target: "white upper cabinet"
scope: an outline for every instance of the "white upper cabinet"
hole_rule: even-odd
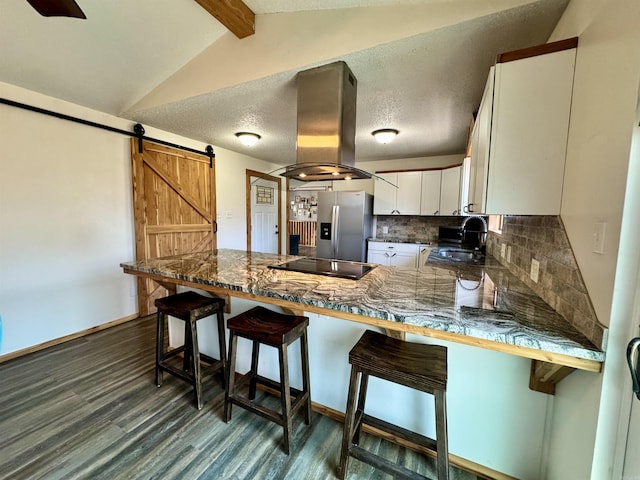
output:
[[[420,215],[421,186],[422,172],[418,171],[410,172],[384,173],[376,175],[389,181],[392,185],[380,179],[376,178],[374,184],[374,215]]]
[[[440,213],[441,186],[442,172],[441,170],[422,171],[421,196],[420,215],[439,215]]]
[[[451,216],[460,214],[461,174],[461,166],[460,166],[445,169],[441,171],[440,205],[440,215]]]
[[[422,172],[421,210],[420,211],[421,215],[426,215],[430,216],[439,215],[445,216],[460,215],[461,165],[440,170],[430,170]]]
[[[465,213],[538,215],[557,215],[560,211],[576,51],[577,39],[569,39],[539,47],[539,52],[529,49],[501,55],[495,67],[490,73],[473,131],[470,165],[468,172],[468,198]]]
[[[471,144],[471,155],[467,172],[468,176],[468,189],[467,208],[463,208],[463,213],[484,213],[487,187],[487,179],[489,160],[489,143],[491,132],[491,127],[493,103],[494,78],[495,68],[491,66],[481,102],[473,129]]]

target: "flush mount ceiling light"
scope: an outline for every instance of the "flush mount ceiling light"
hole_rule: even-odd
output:
[[[261,138],[261,136],[257,134],[249,132],[237,132],[235,135],[242,144],[249,147],[257,143]]]
[[[398,135],[399,131],[395,129],[378,129],[380,130],[373,131],[372,134],[378,143],[385,144],[389,143]]]

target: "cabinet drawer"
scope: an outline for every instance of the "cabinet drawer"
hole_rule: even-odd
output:
[[[370,251],[391,251],[401,253],[417,253],[419,248],[419,244],[403,243],[379,242],[369,242],[368,247]]]

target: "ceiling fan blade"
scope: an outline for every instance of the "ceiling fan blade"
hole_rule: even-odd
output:
[[[86,17],[78,5],[74,0],[27,0],[36,11],[43,16],[49,17],[52,16],[60,16],[86,19]]]

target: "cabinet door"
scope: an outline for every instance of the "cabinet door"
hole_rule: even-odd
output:
[[[422,172],[421,187],[421,194],[420,215],[437,215],[441,214],[440,197],[441,199],[441,184],[442,170],[434,170],[432,171],[426,171]]]
[[[576,49],[570,49],[498,64],[496,68],[492,127],[486,213],[499,214],[559,215],[562,191]]]
[[[383,265],[389,265],[389,255],[386,251],[373,250],[369,250],[367,260],[368,263],[373,263]]]
[[[464,213],[484,213],[487,184],[487,177],[489,165],[489,154],[493,108],[494,76],[495,67],[491,67],[472,134],[472,146],[470,162],[468,203]]]
[[[417,267],[419,268],[425,266],[430,253],[431,253],[432,247],[428,245],[420,245],[419,247],[418,258],[418,262]]]
[[[440,215],[460,215],[460,205],[461,171],[461,167],[454,167],[442,170],[442,175],[440,193]]]
[[[390,215],[395,213],[396,207],[396,194],[397,188],[393,186],[398,184],[397,173],[388,173],[386,174],[378,174],[378,176],[391,182],[391,185],[385,181],[375,178],[374,183],[374,215]]]
[[[389,265],[392,266],[404,267],[417,268],[417,253],[399,252],[394,252],[389,254]]]
[[[397,174],[398,188],[396,194],[396,209],[398,214],[403,215],[420,215],[420,205],[421,197],[420,197],[422,178],[422,172],[418,171],[416,172],[402,172]]]

